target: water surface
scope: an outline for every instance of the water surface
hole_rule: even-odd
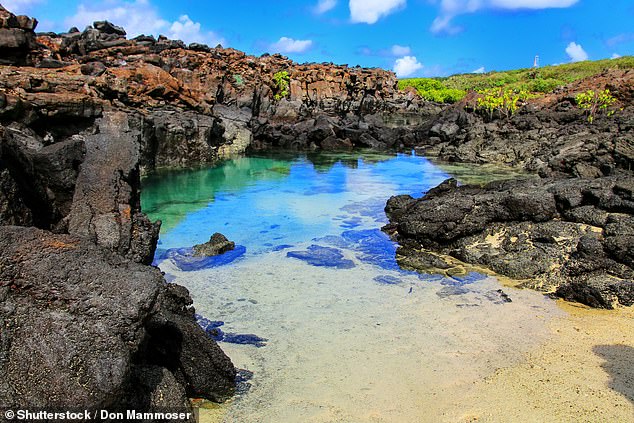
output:
[[[550,336],[546,324],[558,312],[553,303],[538,293],[503,287],[496,279],[473,273],[457,278],[400,271],[394,260],[395,245],[378,229],[387,222],[383,209],[388,196],[404,193],[419,196],[451,175],[424,158],[415,156],[352,153],[344,155],[278,155],[271,157],[248,157],[230,160],[212,168],[158,173],[144,180],[142,208],[151,218],[164,220],[156,262],[171,280],[188,287],[199,315],[222,323],[221,332],[228,335],[219,343],[237,367],[253,372],[250,389],[212,415],[216,420],[248,422],[361,422],[442,421],[448,406],[455,412],[455,399],[469,390],[473,383],[491,375],[498,368],[510,365]],[[187,248],[208,240],[213,232],[221,232],[239,246],[232,255],[191,266]],[[477,176],[478,180],[501,177],[498,169],[492,174],[477,169],[465,172],[461,167],[459,176]],[[513,302],[506,302],[499,289],[509,295]]]

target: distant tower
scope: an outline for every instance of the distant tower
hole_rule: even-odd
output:
[[[539,66],[539,57],[537,54],[534,59],[534,63],[533,66],[534,68],[538,68]]]

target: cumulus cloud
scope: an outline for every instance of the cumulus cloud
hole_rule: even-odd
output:
[[[406,6],[406,0],[349,0],[349,5],[351,20],[354,23],[361,23],[374,24],[382,17],[386,16],[401,8]]]
[[[4,0],[0,2],[0,3],[4,8],[13,13],[18,15],[21,14],[25,14],[32,10],[32,7],[37,4],[42,2],[44,0]]]
[[[212,46],[226,43],[223,39],[213,32],[203,30],[200,23],[192,21],[187,15],[181,15],[177,21],[170,22],[162,18],[155,7],[147,0],[113,0],[108,2],[80,3],[75,14],[65,19],[64,23],[69,27],[75,26],[81,29],[98,20],[107,20],[117,25],[124,27],[129,37],[133,37],[140,34],[151,35],[158,35],[163,34],[173,39],[180,39],[187,43],[196,42],[208,44]]]
[[[485,67],[481,67],[479,68],[474,70],[470,73],[477,74],[481,74],[485,73]]]
[[[304,53],[313,46],[313,40],[296,40],[291,38],[285,37],[281,37],[278,41],[270,45],[270,49],[275,52],[284,53]]]
[[[617,59],[623,56],[621,56],[621,55],[617,53],[613,53],[611,57],[611,59]]]
[[[411,75],[423,68],[423,65],[419,62],[415,56],[405,56],[400,58],[395,61],[393,69],[397,76],[398,77],[406,77]]]
[[[564,8],[572,6],[580,0],[440,0],[440,13],[434,20],[430,28],[433,33],[444,33],[453,34],[458,32],[462,29],[451,24],[454,17],[461,14],[472,13],[482,9],[496,9],[513,10],[526,9],[533,10],[551,8]]]
[[[588,55],[582,47],[582,46],[574,42],[568,44],[565,50],[571,61],[572,62],[586,61],[589,57]]]
[[[394,56],[406,56],[411,54],[411,50],[409,46],[407,46],[393,45],[390,50],[391,54]]]
[[[319,0],[317,4],[314,8],[314,12],[318,14],[322,14],[327,12],[333,9],[337,4],[337,0]]]
[[[213,47],[218,44],[225,44],[225,40],[213,32],[209,31],[201,31],[201,24],[197,22],[193,22],[187,15],[183,15],[178,18],[180,19],[171,24],[168,37],[172,39],[178,39],[184,41],[185,43],[202,42],[207,44]]]

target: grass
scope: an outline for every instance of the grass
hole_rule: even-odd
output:
[[[410,86],[414,87],[424,99],[441,103],[452,103],[458,101],[464,97],[468,91],[474,91],[481,92],[487,90],[500,88],[505,90],[524,91],[529,93],[538,94],[548,93],[558,87],[602,72],[609,69],[634,69],[634,56],[626,56],[616,59],[609,59],[594,61],[588,61],[537,68],[531,68],[481,74],[461,74],[440,78],[417,78],[401,79],[397,82],[400,90]]]

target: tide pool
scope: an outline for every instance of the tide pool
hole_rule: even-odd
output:
[[[552,301],[535,292],[503,287],[497,279],[474,273],[455,278],[402,271],[395,262],[396,245],[379,229],[387,222],[383,209],[390,195],[409,194],[418,197],[452,175],[423,157],[358,152],[345,154],[280,155],[236,158],[206,169],[159,172],[143,180],[142,209],[152,218],[164,221],[155,261],[170,280],[189,288],[201,324],[245,374],[254,374],[248,381],[240,380],[240,394],[229,403],[202,414],[202,421],[251,422],[354,422],[443,421],[442,416],[471,385],[516,360],[551,336],[546,323],[560,313]],[[221,232],[238,245],[233,253],[193,263],[188,251],[193,245],[205,242],[215,232]],[[478,168],[452,168],[458,176],[484,180],[514,175],[497,170],[493,174]]]

